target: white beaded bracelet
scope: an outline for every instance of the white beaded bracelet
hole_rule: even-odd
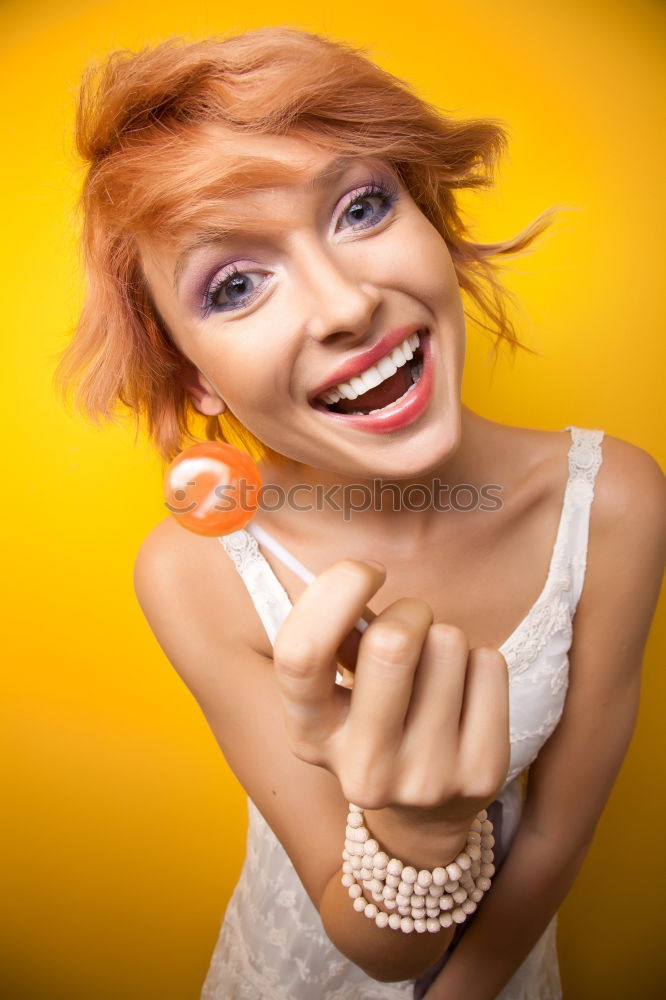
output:
[[[480,812],[470,828],[465,848],[454,860],[445,866],[419,871],[382,851],[365,826],[362,808],[350,803],[343,851],[342,884],[347,888],[355,910],[374,920],[380,928],[388,927],[408,933],[414,931],[435,933],[454,924],[462,924],[476,909],[485,892],[489,889],[495,870],[494,863],[492,825],[484,809]],[[370,902],[363,894],[364,888],[371,893],[375,902]],[[380,903],[387,909],[380,909],[375,903]]]

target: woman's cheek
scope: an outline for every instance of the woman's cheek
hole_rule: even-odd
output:
[[[419,213],[418,222],[411,227],[411,232],[404,232],[401,236],[401,247],[410,246],[409,257],[399,251],[392,256],[392,265],[396,281],[410,294],[428,304],[441,301],[443,289],[458,290],[458,281],[450,252],[445,241],[436,229]]]

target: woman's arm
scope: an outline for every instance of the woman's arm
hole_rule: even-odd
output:
[[[380,927],[355,910],[340,880],[348,801],[336,776],[324,767],[306,761],[292,751],[284,724],[287,716],[322,721],[307,708],[318,696],[304,692],[322,682],[339,701],[349,700],[348,692],[336,692],[334,647],[323,658],[324,675],[315,678],[309,664],[320,657],[326,627],[315,625],[305,670],[288,671],[282,663],[281,685],[263,635],[257,636],[256,612],[235,568],[215,540],[192,535],[170,520],[155,527],[140,549],[135,568],[135,591],[145,615],[164,652],[199,703],[229,765],[287,852],[335,947],[375,979],[389,981],[415,978],[433,965],[449,944],[453,929],[443,929],[438,933],[408,934]],[[484,802],[493,797],[503,778],[508,758],[508,696],[505,664],[500,671],[494,650],[490,663],[476,658],[465,691],[473,683],[483,705],[480,731],[486,736],[496,728],[499,704],[499,726],[506,744],[492,768],[488,751],[481,749],[489,789],[483,792]],[[336,603],[331,574],[341,573],[333,567],[316,582],[323,594],[323,614],[329,625],[340,611],[336,604],[346,606],[345,636],[383,579],[376,569],[357,563],[350,577],[348,568],[341,597]],[[402,823],[411,837],[402,836],[399,823],[383,841],[386,850],[397,855],[409,843],[413,864],[433,866],[432,841],[438,842],[437,861],[449,861],[461,848],[468,825],[463,825],[463,840],[449,843],[419,824]],[[476,782],[481,771],[472,752],[468,770]],[[433,725],[432,744],[441,748],[441,726]],[[460,685],[470,670],[463,670],[465,660],[456,656]],[[453,669],[438,673],[454,686],[456,682]],[[442,707],[452,704],[451,697],[433,699]],[[291,698],[283,702],[285,687],[293,689]]]
[[[574,639],[570,653],[570,686],[563,718],[531,769],[524,812],[512,848],[475,921],[428,992],[427,1000],[494,1000],[541,935],[570,888],[583,861],[630,740],[638,705],[642,656],[659,591],[666,546],[666,497],[663,474],[653,459],[643,451],[611,437],[606,442],[591,521],[588,564],[583,594],[575,618]],[[628,880],[638,887],[641,871],[633,871]],[[633,854],[633,845],[627,845],[627,859]],[[632,883],[617,891],[632,892]],[[619,859],[618,871],[624,871],[623,859]]]

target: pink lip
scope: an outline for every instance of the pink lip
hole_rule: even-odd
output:
[[[377,433],[388,433],[402,428],[414,422],[425,412],[433,395],[434,379],[430,339],[429,333],[421,336],[421,348],[423,352],[423,370],[419,380],[411,391],[405,397],[375,413],[354,415],[333,412],[322,406],[314,407],[320,412],[324,413],[327,418],[340,421],[346,425],[359,430]]]
[[[308,395],[308,401],[312,404],[317,396],[336,385],[346,381],[364,371],[385,356],[412,334],[424,329],[423,325],[411,324],[395,329],[387,334],[371,347],[350,359],[329,375],[326,381],[322,383]]]

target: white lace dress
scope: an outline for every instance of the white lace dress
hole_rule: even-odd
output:
[[[421,979],[384,983],[373,980],[335,948],[324,931],[321,920],[284,849],[252,801],[248,798],[249,822],[246,857],[240,878],[228,905],[200,1000],[413,1000],[419,1000],[443,964],[443,960]],[[600,466],[603,431],[568,427],[573,441],[568,455],[569,471],[560,522],[544,590],[522,622],[500,648],[509,666],[511,762],[508,777],[497,803],[492,806],[498,839],[496,851],[501,862],[516,831],[522,807],[521,778],[553,731],[562,715],[568,684],[568,653],[572,639],[572,619],[581,595],[586,567],[589,518],[596,474]],[[291,607],[290,600],[247,529],[219,539],[240,573],[272,642]],[[556,950],[556,922],[554,918],[534,948],[496,1000],[561,1000],[561,991]]]

